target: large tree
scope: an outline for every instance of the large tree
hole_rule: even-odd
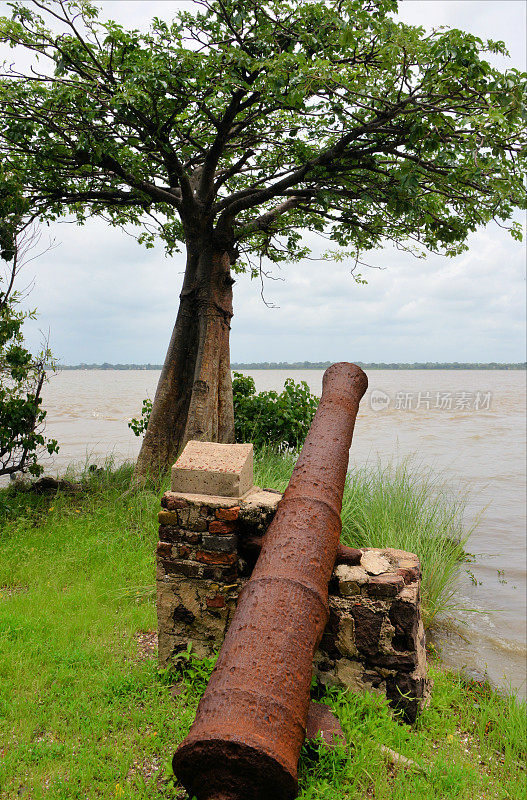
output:
[[[460,252],[470,231],[494,218],[518,233],[510,219],[515,206],[523,206],[521,133],[524,120],[525,78],[514,69],[502,74],[484,60],[485,51],[505,53],[505,47],[457,30],[426,31],[394,21],[397,0],[196,0],[192,12],[177,11],[172,23],[154,18],[149,32],[127,31],[114,22],[103,22],[93,4],[66,0],[13,2],[11,17],[0,20],[1,40],[39,56],[31,70],[4,67],[0,89],[0,179],[6,211],[13,183],[23,192],[28,219],[54,220],[69,213],[81,221],[92,215],[104,216],[112,225],[143,226],[139,238],[148,245],[161,238],[170,253],[184,246],[186,266],[178,313],[136,470],[136,479],[168,465],[188,438],[233,441],[233,417],[229,350],[233,273],[247,268],[257,275],[265,258],[276,262],[306,255],[301,231],[317,231],[333,241],[339,254],[360,260],[360,253],[392,241],[397,247],[438,249],[451,256]]]

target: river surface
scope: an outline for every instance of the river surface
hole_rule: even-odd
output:
[[[473,610],[458,613],[461,621],[450,634],[442,634],[440,643],[444,660],[525,696],[526,678],[525,429],[526,374],[521,371],[369,371],[369,391],[361,403],[349,465],[395,463],[412,455],[415,466],[435,469],[457,492],[468,493],[467,524],[478,515],[482,517],[466,548],[476,556],[461,572],[458,588],[460,604]],[[140,442],[126,426],[130,417],[139,416],[143,397],[153,397],[159,375],[158,371],[71,371],[61,372],[51,378],[44,391],[44,406],[47,410],[47,435],[58,439],[61,452],[46,464],[46,473],[61,472],[72,463],[99,462],[110,455],[117,462],[136,457]],[[321,394],[322,371],[307,370],[277,371],[246,371],[254,377],[257,390],[281,389],[287,376],[306,381],[314,394]]]

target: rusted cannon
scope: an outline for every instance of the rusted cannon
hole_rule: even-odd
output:
[[[174,772],[187,791],[198,800],[289,800],[297,794],[297,764],[306,729],[313,658],[328,619],[328,585],[335,562],[341,529],[340,512],[354,425],[359,403],[367,387],[367,377],[357,365],[342,363],[331,366],[324,374],[322,398],[288,486],[269,529],[252,576],[244,588],[190,733],[173,757]]]

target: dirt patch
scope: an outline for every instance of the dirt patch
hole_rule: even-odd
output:
[[[157,631],[138,632],[135,637],[138,646],[137,655],[137,661],[142,662],[157,657],[158,640]]]
[[[151,756],[153,757],[139,761],[134,761],[126,777],[128,781],[138,776],[142,777],[145,783],[156,777],[162,768],[164,761],[160,756]]]
[[[19,586],[0,586],[0,600],[4,600],[19,594],[23,594],[28,592],[28,587],[21,585]]]

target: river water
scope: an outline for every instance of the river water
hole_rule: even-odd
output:
[[[487,675],[494,683],[513,689],[525,697],[526,676],[525,427],[526,375],[521,371],[369,371],[369,391],[361,403],[349,465],[397,462],[412,455],[416,466],[435,469],[456,490],[468,494],[467,522],[481,514],[481,519],[466,548],[477,558],[461,572],[458,588],[460,604],[473,610],[459,613],[460,621],[451,633],[440,636],[444,660],[479,676]],[[128,419],[139,415],[143,397],[153,398],[159,374],[155,371],[74,371],[58,372],[45,387],[44,404],[47,409],[47,434],[58,439],[61,452],[46,465],[46,472],[61,472],[74,461],[91,463],[112,455],[117,462],[136,457],[140,442],[127,427]],[[296,381],[305,380],[316,395],[321,393],[322,371],[254,371],[250,371],[258,390],[282,388],[285,378],[291,375]]]

